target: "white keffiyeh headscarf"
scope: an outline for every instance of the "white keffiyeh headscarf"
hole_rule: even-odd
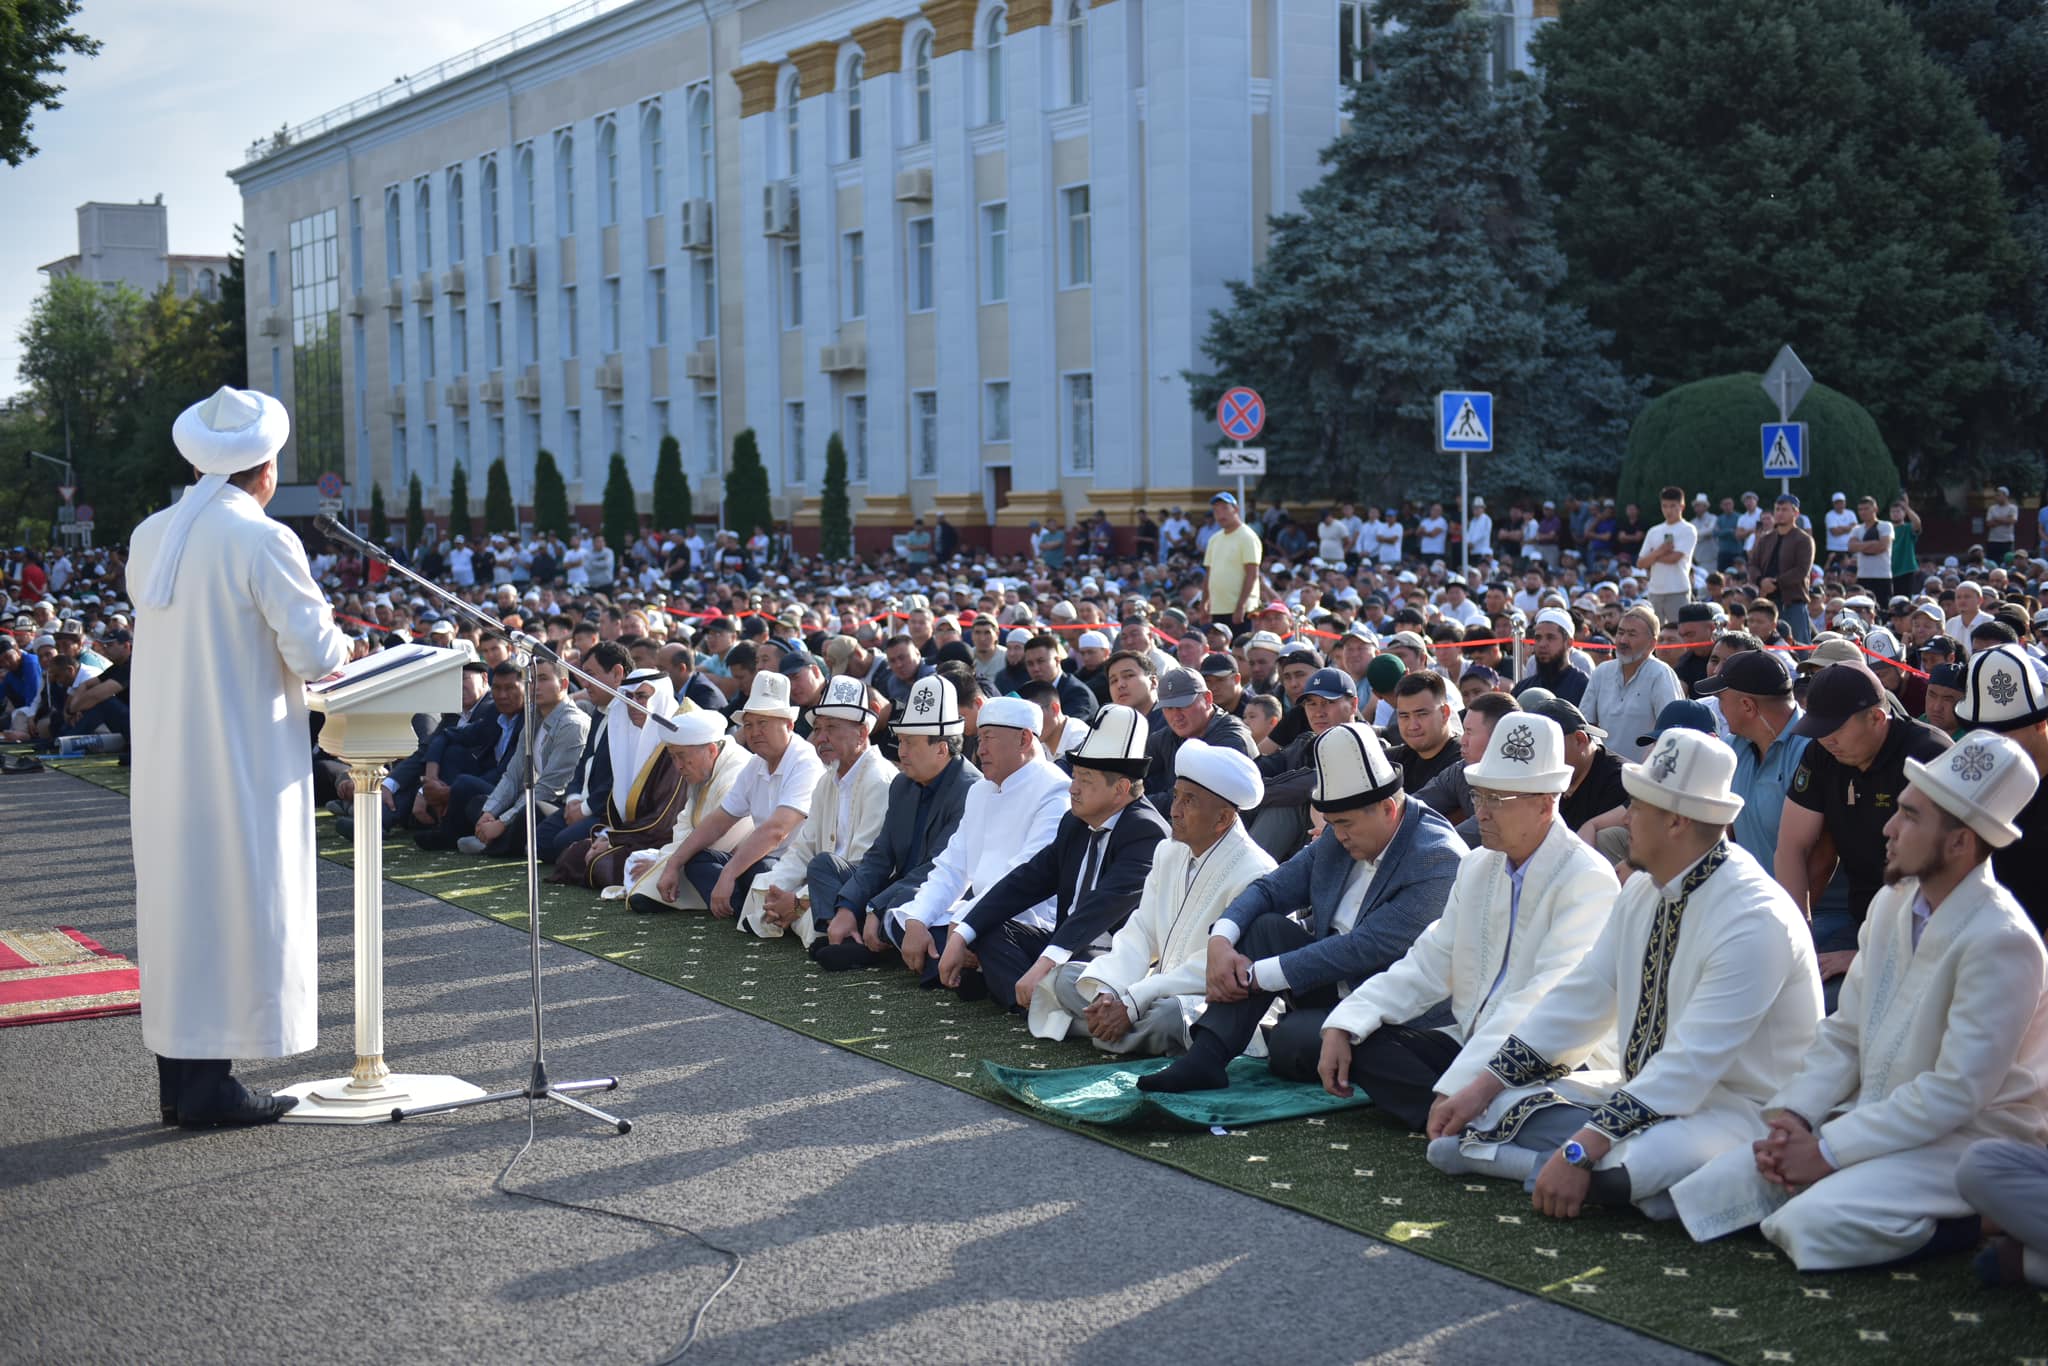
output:
[[[607,739],[610,750],[613,783],[618,792],[627,793],[643,768],[661,747],[668,733],[665,728],[649,723],[617,696],[608,704]],[[672,682],[664,672],[649,669],[630,672],[620,687],[619,693],[631,695],[644,685],[652,685],[654,695],[644,705],[657,716],[674,717],[677,709]]]

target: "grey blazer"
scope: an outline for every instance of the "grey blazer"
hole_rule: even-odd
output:
[[[589,717],[580,707],[566,699],[540,721],[535,780],[535,795],[545,816],[559,806],[579,764],[591,724]],[[526,734],[523,729],[501,777],[486,802],[485,811],[507,821],[523,809],[525,797],[523,779]]]

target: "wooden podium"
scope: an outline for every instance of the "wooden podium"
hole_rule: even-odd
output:
[[[394,1109],[481,1096],[481,1089],[452,1076],[392,1074],[383,1057],[382,786],[388,764],[412,754],[419,744],[410,722],[414,713],[442,714],[460,709],[463,653],[414,643],[372,654],[307,687],[308,706],[327,716],[321,734],[321,747],[348,762],[354,789],[355,1022],[357,1055],[351,1075],[285,1087],[278,1093],[297,1096],[300,1103],[283,1117],[284,1122],[335,1124],[389,1122]]]

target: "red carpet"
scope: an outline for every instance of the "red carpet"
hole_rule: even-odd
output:
[[[0,1027],[139,1013],[139,972],[134,965],[73,928],[61,927],[53,930],[0,931]]]

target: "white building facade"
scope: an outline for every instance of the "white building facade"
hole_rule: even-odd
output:
[[[244,193],[252,384],[280,394],[296,416],[287,478],[341,472],[364,503],[373,480],[396,500],[413,474],[440,505],[459,462],[477,500],[490,462],[505,460],[516,500],[529,504],[536,452],[552,451],[577,506],[598,502],[612,452],[622,453],[645,506],[662,435],[675,434],[704,515],[716,508],[735,433],[752,428],[781,513],[814,525],[829,436],[845,441],[856,523],[866,540],[933,512],[1013,542],[1029,523],[1204,501],[1214,482],[1214,425],[1191,407],[1183,372],[1207,368],[1198,345],[1231,280],[1249,278],[1265,249],[1267,216],[1294,208],[1340,124],[1344,80],[1363,73],[1365,0],[589,0],[442,69],[440,76],[260,144],[234,176]],[[1497,16],[1498,63],[1518,67],[1548,0],[1474,0]]]
[[[52,279],[76,276],[104,285],[126,284],[149,297],[168,284],[178,298],[216,299],[230,260],[224,255],[170,253],[166,207],[160,193],[154,200],[131,203],[88,202],[77,208],[79,252],[38,268]]]

